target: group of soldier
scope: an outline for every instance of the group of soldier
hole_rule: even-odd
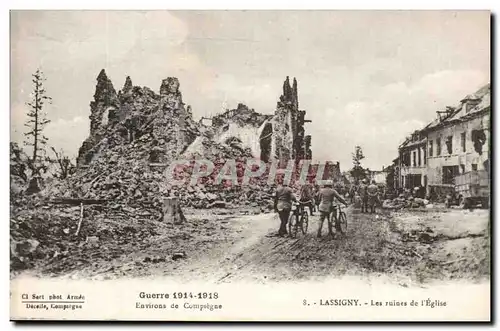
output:
[[[308,207],[311,217],[318,208],[320,219],[317,236],[321,238],[323,225],[326,219],[329,223],[328,230],[330,235],[333,235],[330,224],[333,212],[338,208],[337,201],[347,206],[347,201],[333,186],[333,180],[327,180],[325,184],[321,188],[308,183],[303,184],[300,188],[298,200],[292,188],[285,183],[277,189],[274,199],[274,210],[278,213],[280,220],[280,226],[278,232],[278,236],[283,236],[287,235],[287,225],[292,209],[292,204],[298,202],[304,207]],[[375,213],[379,200],[379,189],[374,180],[369,184],[365,178],[359,185],[353,185],[346,195],[350,197],[352,204],[359,198],[361,205],[361,211],[364,213]],[[336,233],[341,233],[339,220],[334,216]]]
[[[278,231],[278,236],[283,236],[287,235],[287,231],[286,226],[289,219],[293,203],[298,201],[303,206],[309,208],[310,215],[313,216],[317,206],[320,216],[320,222],[317,235],[321,237],[322,228],[325,220],[331,221],[331,215],[336,207],[336,200],[347,206],[347,202],[333,187],[333,181],[328,180],[321,189],[309,183],[305,183],[300,187],[299,198],[297,199],[291,187],[286,184],[281,185],[276,192],[274,202],[274,210],[278,213],[280,220],[280,227]],[[335,225],[336,231],[340,233],[340,225],[336,219]],[[330,225],[328,229],[331,235],[333,235]]]
[[[360,184],[356,185],[356,184],[352,185],[349,194],[351,199],[351,203],[355,203],[357,198],[360,200],[361,208],[362,213],[375,213],[377,205],[380,203],[379,198],[379,188],[374,180],[372,180],[371,184],[368,184],[368,180],[363,179]]]

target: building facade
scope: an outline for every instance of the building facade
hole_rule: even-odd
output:
[[[412,189],[419,186],[426,187],[427,185],[427,160],[426,149],[427,139],[421,131],[415,131],[411,136],[406,139],[404,143],[399,146],[399,155],[398,159],[399,165],[399,180],[398,187]]]
[[[428,138],[427,146],[428,150],[428,170],[429,186],[434,187],[443,187],[455,185],[454,178],[458,175],[472,171],[485,170],[489,172],[490,154],[490,86],[486,85],[475,93],[464,98],[456,108],[450,109],[425,128],[424,131]]]
[[[485,170],[489,172],[490,158],[490,83],[472,94],[467,96],[455,107],[449,107],[444,111],[438,111],[436,119],[420,130],[416,131],[399,146],[398,158],[394,159],[394,167],[399,170],[396,173],[398,179],[394,185],[398,188],[406,188],[410,189],[417,186],[423,186],[429,196],[434,191],[438,192],[455,186],[455,176],[472,171]]]

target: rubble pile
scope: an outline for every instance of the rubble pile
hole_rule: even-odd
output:
[[[244,187],[234,186],[230,187],[207,185],[198,185],[179,188],[179,195],[184,206],[202,209],[219,208],[237,208],[243,206],[258,207],[263,212],[272,210],[273,194],[273,190],[269,185],[263,188],[255,185],[243,186]]]
[[[267,184],[267,176],[252,180],[253,186],[242,186],[224,181],[219,185],[214,183],[221,167],[229,160],[236,160],[238,169],[238,182],[242,180],[246,159],[254,156],[248,145],[236,136],[231,136],[221,142],[213,138],[224,128],[224,122],[229,120],[246,125],[250,122],[257,127],[269,119],[271,115],[262,115],[240,103],[238,108],[215,117],[212,127],[207,127],[193,120],[190,106],[185,107],[177,78],[170,77],[162,81],[158,94],[146,87],[135,87],[128,76],[122,89],[117,92],[103,69],[98,76],[94,99],[91,103],[91,121],[90,136],[83,143],[79,152],[77,173],[66,180],[45,190],[44,196],[48,198],[55,197],[106,200],[106,204],[115,210],[131,208],[142,214],[157,214],[161,209],[162,199],[167,196],[179,196],[183,205],[201,208],[209,208],[216,205],[226,207],[248,204],[262,204],[267,207],[271,188]],[[217,165],[211,178],[192,186],[172,187],[164,173],[172,160],[191,160],[191,164],[182,171],[191,173],[196,159],[211,160]],[[294,104],[298,103],[295,79],[293,93],[287,78],[287,95],[294,95]],[[251,192],[260,187],[257,194]]]
[[[244,156],[250,156],[249,152],[239,147],[236,143],[222,144],[211,141],[211,130],[203,130],[200,124],[193,121],[191,114],[184,106],[178,80],[172,77],[162,80],[159,96],[146,87],[142,88],[132,85],[131,78],[127,77],[124,87],[115,97],[116,92],[110,86],[109,80],[102,71],[98,78],[94,100],[91,104],[91,119],[93,119],[90,138],[85,141],[80,150],[79,162],[80,168],[76,174],[60,185],[49,190],[47,196],[61,196],[67,198],[102,199],[109,201],[114,209],[128,208],[159,211],[162,197],[176,194],[164,176],[164,171],[172,160],[182,158],[199,158],[212,159],[217,158],[232,159]],[[101,109],[109,109],[108,120],[99,122],[97,114],[106,114]],[[200,146],[191,153],[185,152],[198,141]],[[121,107],[115,108],[117,101]]]
[[[15,215],[10,221],[11,235],[10,247],[11,257],[11,269],[14,273],[35,267],[45,275],[56,274],[62,272],[69,272],[103,265],[120,257],[145,250],[150,247],[155,247],[159,238],[170,238],[172,242],[167,244],[162,239],[163,247],[169,247],[162,252],[162,259],[175,260],[178,249],[178,238],[187,239],[192,237],[189,233],[195,233],[203,237],[210,237],[213,233],[214,225],[204,222],[189,219],[180,227],[173,224],[156,221],[147,215],[141,216],[132,209],[128,208],[117,210],[101,205],[84,205],[83,221],[79,232],[80,206],[72,206],[57,204],[52,204],[30,209],[16,210]]]
[[[399,196],[393,199],[388,199],[384,200],[382,204],[382,208],[387,209],[393,210],[407,208],[419,208],[423,207],[430,206],[429,200],[411,196],[407,196],[401,193]]]
[[[27,171],[28,157],[16,143],[10,142],[10,191],[11,201],[17,199],[20,195],[26,188],[28,180]]]
[[[222,188],[207,181],[191,186],[173,187],[165,177],[165,168],[175,159],[190,157],[193,162],[197,157],[217,161],[220,166],[228,159],[244,159],[252,156],[249,150],[234,140],[221,143],[211,140],[214,131],[193,120],[190,107],[185,108],[177,79],[172,77],[163,80],[158,94],[146,87],[133,86],[131,78],[127,77],[123,89],[117,93],[103,69],[98,77],[94,99],[90,105],[90,136],[82,143],[77,160],[78,170],[65,179],[47,183],[40,192],[28,196],[24,195],[26,184],[21,169],[25,163],[15,147],[11,146],[11,186],[11,249],[13,270],[29,268],[37,261],[53,261],[57,259],[83,259],[79,263],[92,258],[87,251],[97,241],[102,249],[119,252],[124,242],[135,243],[137,249],[154,234],[162,219],[163,198],[177,195],[181,201],[181,207],[208,208],[230,208],[242,205],[267,206],[270,192],[251,186],[240,188],[236,186]],[[84,204],[84,221],[81,230],[76,235],[80,216],[80,203]],[[198,148],[190,148],[198,140]]]

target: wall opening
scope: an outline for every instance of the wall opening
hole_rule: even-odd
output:
[[[483,148],[484,143],[485,145],[486,139],[486,135],[484,131],[485,130],[473,130],[471,136],[471,138],[473,142],[475,151],[480,155],[482,154]]]
[[[113,107],[109,107],[103,112],[102,117],[101,124],[102,126],[106,126],[109,122],[110,114],[111,113],[113,112],[115,108]]]
[[[261,153],[260,154],[260,160],[266,163],[269,161],[271,155],[272,139],[273,128],[271,123],[267,123],[264,127],[259,138],[260,148]]]
[[[412,188],[418,187],[422,185],[422,175],[418,174],[409,174],[405,176],[405,180],[404,184],[405,188],[410,189],[414,189]]]

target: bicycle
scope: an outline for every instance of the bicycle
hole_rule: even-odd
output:
[[[332,225],[332,217],[335,217],[335,220],[338,220],[340,228],[340,230],[342,234],[346,234],[347,232],[347,217],[345,212],[346,211],[342,210],[348,207],[341,205],[340,206],[336,206],[332,207],[332,212],[328,220],[329,222],[330,233],[331,233]]]
[[[295,238],[300,228],[303,235],[306,235],[308,229],[309,217],[305,207],[307,205],[311,202],[307,201],[305,202],[296,202],[292,203],[292,207],[291,212],[289,219],[288,225],[289,235],[293,238]]]

